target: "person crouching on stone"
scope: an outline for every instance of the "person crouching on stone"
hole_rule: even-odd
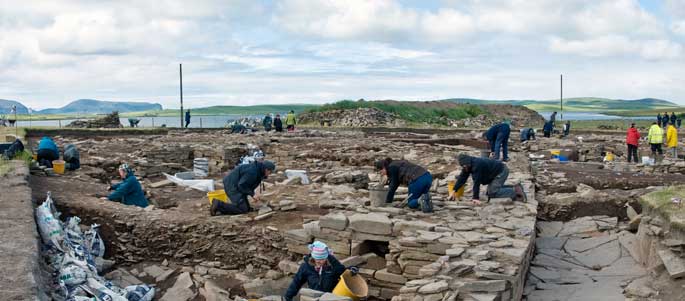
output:
[[[432,184],[432,175],[424,168],[420,166],[404,160],[393,160],[389,158],[375,162],[375,167],[382,175],[387,177],[389,182],[389,190],[386,199],[386,203],[392,203],[396,191],[400,184],[407,185],[409,194],[407,204],[410,208],[415,209],[420,207],[425,213],[432,212],[432,204],[429,191]]]
[[[331,253],[327,245],[320,241],[316,241],[309,245],[310,255],[304,257],[304,261],[300,266],[297,272],[288,288],[284,297],[285,301],[292,301],[304,284],[307,283],[309,289],[325,292],[332,292],[346,268]],[[358,273],[358,269],[354,266],[349,268],[353,276]]]
[[[465,154],[458,155],[458,163],[463,168],[457,179],[457,181],[454,187],[454,192],[458,191],[466,182],[470,175],[473,181],[473,195],[472,202],[476,205],[480,205],[480,185],[488,185],[487,190],[487,194],[488,198],[511,198],[516,201],[525,201],[525,195],[521,183],[514,186],[505,186],[504,184],[507,179],[509,172],[508,167],[500,161],[484,158],[473,157]],[[450,199],[454,200],[456,193],[451,193]]]
[[[100,198],[102,199],[119,202],[125,205],[131,205],[138,206],[143,208],[148,206],[148,201],[145,197],[142,187],[134,174],[134,171],[125,162],[118,167],[118,172],[123,181],[119,183],[110,186],[108,190],[114,190],[109,196]]]
[[[257,202],[261,202],[259,194],[255,195],[255,189],[257,189],[263,180],[273,173],[276,168],[273,162],[264,160],[263,162],[256,161],[252,163],[237,166],[223,179],[224,189],[231,203],[229,203],[214,199],[210,207],[210,213],[213,217],[218,214],[235,215],[248,213],[252,209],[246,197],[251,196]]]

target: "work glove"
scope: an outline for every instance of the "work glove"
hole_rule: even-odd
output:
[[[357,267],[353,266],[351,267],[348,268],[348,269],[350,272],[352,276],[356,276],[359,272],[359,269]]]

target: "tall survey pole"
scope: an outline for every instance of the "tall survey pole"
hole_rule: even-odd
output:
[[[563,74],[561,74],[560,77],[560,112],[561,114],[560,119],[563,120]]]
[[[182,64],[179,64],[179,69],[180,89],[180,127],[183,128],[184,111],[183,110],[183,91],[182,72]]]

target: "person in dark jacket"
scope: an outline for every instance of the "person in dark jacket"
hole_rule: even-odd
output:
[[[522,128],[520,131],[520,141],[523,142],[531,140],[536,140],[535,135],[535,130],[532,128]]]
[[[505,162],[509,160],[508,153],[508,142],[511,130],[508,120],[501,123],[493,126],[483,135],[488,141],[490,145],[490,149],[493,154],[495,160],[499,160],[500,156],[500,148],[502,151],[502,157]]]
[[[264,127],[265,131],[269,132],[271,130],[272,126],[272,119],[270,115],[268,113],[264,118],[262,122],[262,123]]]
[[[544,137],[548,137],[547,138],[551,137],[551,133],[552,133],[554,127],[552,122],[551,121],[547,121],[544,125],[543,127],[543,131]]]
[[[304,257],[304,261],[300,266],[286,292],[284,297],[285,301],[291,301],[298,293],[302,286],[306,283],[309,289],[331,293],[339,281],[341,276],[347,268],[335,258],[324,242],[316,241],[309,245],[310,255]],[[358,268],[354,267],[348,267],[353,276],[358,273]]]
[[[231,203],[222,202],[218,200],[213,200],[210,209],[210,214],[213,216],[219,214],[232,215],[245,214],[252,210],[247,197],[251,196],[256,202],[260,202],[260,195],[255,193],[255,189],[258,188],[262,181],[268,177],[271,173],[275,172],[275,164],[270,161],[262,161],[264,162],[255,161],[254,163],[241,165],[236,167],[223,179],[224,189]]]
[[[75,170],[80,168],[80,155],[75,145],[71,144],[67,144],[64,149],[63,157],[65,162],[69,165],[66,165],[66,166],[68,170]]]
[[[633,162],[638,163],[638,155],[637,153],[640,136],[639,132],[635,127],[635,123],[632,123],[630,128],[628,129],[626,137],[627,150],[628,156],[627,160],[630,164],[631,158],[634,159]]]
[[[276,114],[273,124],[276,132],[282,132],[283,130],[283,123],[280,117],[280,114]]]
[[[514,200],[525,200],[525,195],[523,191],[523,187],[519,184],[513,187],[504,185],[509,173],[508,167],[501,162],[487,158],[478,158],[463,154],[459,154],[458,159],[459,165],[463,168],[452,191],[457,192],[465,183],[470,175],[473,181],[473,196],[472,200],[474,204],[480,205],[480,185],[488,185],[487,190],[487,194],[488,198],[511,198]],[[453,199],[456,192],[449,198]]]
[[[657,124],[660,128],[662,124],[662,117],[660,113],[658,113],[657,118]]]
[[[15,158],[18,154],[24,151],[24,146],[20,139],[16,139],[10,146],[7,150],[4,151],[3,156],[6,160],[11,160]]]
[[[564,125],[563,129],[564,137],[568,136],[570,132],[571,124],[569,120],[568,119]]]
[[[555,125],[557,112],[556,111],[554,112],[550,115],[550,120],[553,126]]]
[[[676,112],[672,112],[670,116],[670,123],[675,126],[676,123],[677,117],[675,113]]]
[[[115,190],[108,196],[101,199],[119,202],[125,205],[131,205],[138,206],[143,208],[148,206],[148,201],[145,197],[142,187],[134,174],[133,170],[126,163],[122,163],[118,169],[119,174],[123,181],[119,183],[110,186],[108,190]]]
[[[678,116],[676,120],[677,128],[679,129],[681,127],[682,119],[679,117]]]
[[[52,161],[59,160],[59,152],[57,146],[51,138],[47,137],[43,137],[39,143],[37,154],[37,160],[39,164],[47,167],[52,169]]]
[[[375,162],[375,168],[388,178],[389,184],[389,190],[386,199],[386,203],[392,203],[396,191],[400,184],[404,185],[408,185],[409,194],[407,204],[410,208],[415,209],[420,208],[427,213],[432,211],[432,205],[429,191],[433,182],[432,175],[426,169],[420,166],[404,160],[393,160],[389,158]]]
[[[185,119],[186,125],[185,123],[185,128],[188,128],[191,118],[190,109],[188,109],[185,114]]]

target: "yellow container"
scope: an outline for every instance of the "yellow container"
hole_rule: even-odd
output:
[[[614,154],[611,152],[606,152],[605,161],[614,161]]]
[[[215,191],[208,192],[207,195],[210,205],[211,205],[213,199],[217,199],[223,202],[227,202],[228,200],[228,198],[224,190],[213,190]]]
[[[61,160],[55,160],[57,161],[52,161],[53,169],[53,171],[57,174],[64,174],[65,170],[65,161]]]
[[[462,185],[454,194],[456,200],[460,199],[464,194],[464,192],[466,184]],[[454,187],[456,183],[456,181],[452,180],[454,181],[448,181],[448,194],[453,194]]]
[[[555,156],[553,155],[559,156],[561,154],[561,150],[550,150],[551,155],[552,155]]]
[[[356,275],[352,276],[351,272],[347,270],[341,275],[340,280],[334,289],[332,293],[335,295],[340,296],[350,297],[354,301],[358,301],[362,298],[367,297],[368,293],[368,286],[364,279],[360,275]]]
[[[32,157],[34,161],[37,161],[37,154],[32,154]]]

